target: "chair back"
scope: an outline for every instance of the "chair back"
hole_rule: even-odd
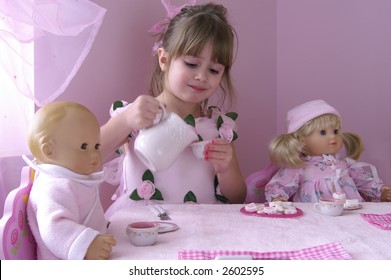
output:
[[[278,171],[280,169],[271,163],[269,163],[266,167],[256,172],[250,174],[245,180],[247,189],[247,193],[245,203],[263,203],[267,202],[265,195],[265,189],[266,185]]]
[[[37,259],[36,242],[29,227],[27,219],[27,204],[34,178],[34,170],[28,166],[22,167],[20,186],[9,193],[6,199],[4,207],[4,214],[0,221],[0,242],[1,246],[0,255],[0,259],[5,260],[32,260]]]

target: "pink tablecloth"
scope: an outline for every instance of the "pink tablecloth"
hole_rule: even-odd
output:
[[[391,230],[391,213],[385,214],[375,214],[361,213],[361,215],[366,221],[375,226],[381,229],[387,230]]]
[[[328,244],[339,243],[346,253],[353,259],[391,259],[391,232],[377,228],[361,218],[360,213],[386,214],[391,212],[391,203],[364,203],[362,209],[345,211],[342,216],[332,217],[319,214],[314,211],[311,204],[302,204],[298,203],[294,205],[304,211],[304,215],[290,219],[268,218],[249,216],[240,213],[240,209],[244,205],[162,205],[172,219],[179,227],[176,231],[159,234],[157,243],[153,246],[145,247],[137,247],[131,244],[125,232],[126,224],[137,221],[156,221],[157,217],[151,213],[148,206],[135,207],[118,211],[113,217],[108,231],[116,236],[117,244],[112,253],[112,259],[169,259],[173,260],[178,259],[178,253],[190,250],[221,251],[248,251],[261,253],[272,252],[285,252],[296,251]]]
[[[206,250],[180,250],[178,254],[178,259],[187,260],[207,260],[214,259],[219,256],[229,256],[236,259],[242,256],[251,256],[253,260],[350,260],[351,256],[347,253],[339,242],[336,242],[308,248],[306,248],[294,251],[262,252],[242,251]]]

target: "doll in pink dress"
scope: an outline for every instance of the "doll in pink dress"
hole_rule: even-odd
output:
[[[287,133],[279,136],[272,140],[269,146],[269,151],[272,162],[281,168],[265,186],[265,196],[268,201],[283,200],[290,200],[296,202],[316,202],[322,198],[332,198],[337,194],[341,194],[348,199],[358,199],[358,201],[391,201],[391,187],[383,184],[382,180],[378,177],[376,169],[373,165],[357,161],[363,149],[360,137],[355,134],[341,131],[340,115],[337,110],[322,100],[313,100],[298,106],[290,110],[287,115],[287,123],[288,129]],[[342,155],[344,146],[346,155]]]
[[[223,113],[216,107],[208,104],[210,98],[222,94],[222,101],[233,101],[234,93],[230,73],[234,57],[235,32],[227,20],[227,12],[224,6],[214,4],[190,5],[170,11],[169,1],[162,1],[168,10],[168,19],[154,26],[154,31],[158,33],[159,38],[153,49],[156,59],[156,67],[150,83],[150,96],[142,95],[131,103],[119,102],[114,103],[112,117],[102,128],[102,149],[106,155],[120,147],[123,152],[117,161],[118,168],[108,176],[113,182],[120,177],[118,190],[113,197],[114,201],[105,214],[107,218],[119,209],[141,204],[160,203],[244,203],[246,192],[245,183],[238,164],[233,141],[237,138],[235,122],[237,114],[233,112]],[[152,126],[159,117],[159,103],[165,105],[167,112],[174,112],[193,128],[198,135],[199,140],[209,141],[204,151],[204,158],[200,159],[195,157],[189,145],[168,169],[157,172],[150,171],[134,153],[134,143],[140,129]]]
[[[100,129],[98,121],[91,111],[79,104],[71,102],[61,101],[47,104],[37,111],[29,125],[28,142],[30,150],[35,158],[33,162],[26,159],[30,166],[36,170],[36,174],[30,194],[27,210],[27,215],[30,228],[37,243],[37,259],[108,259],[112,249],[116,242],[112,235],[106,235],[107,223],[100,200],[99,187],[105,178],[105,172],[101,171],[102,163],[100,148]]]

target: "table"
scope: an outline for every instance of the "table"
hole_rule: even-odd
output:
[[[345,210],[343,215],[335,217],[327,216],[314,212],[312,204],[304,203],[297,203],[293,205],[305,212],[302,216],[295,218],[266,218],[243,215],[239,210],[245,205],[239,204],[228,205],[216,204],[196,204],[162,205],[179,229],[169,232],[159,234],[157,243],[152,246],[138,247],[131,244],[125,232],[127,224],[138,221],[159,221],[150,211],[151,206],[139,206],[118,211],[112,217],[108,232],[114,235],[118,244],[113,248],[111,259],[135,259],[139,260],[158,259],[166,259],[173,260],[178,259],[178,250],[232,250],[266,252],[296,250],[339,241],[353,259],[391,259],[391,230],[382,230],[370,224],[361,217],[358,213],[375,213],[380,214],[391,213],[391,203],[363,203],[363,208],[356,210]]]

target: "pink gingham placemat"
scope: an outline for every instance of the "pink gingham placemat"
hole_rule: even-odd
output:
[[[381,229],[387,230],[391,230],[391,213],[385,214],[371,214],[361,213],[361,217],[362,217],[371,224]]]
[[[251,255],[256,260],[265,260],[269,259],[274,260],[349,260],[353,258],[345,251],[342,245],[338,241],[333,243],[325,244],[313,247],[292,251],[261,252],[247,251],[218,250],[180,250],[178,253],[178,260],[207,260],[214,259],[218,256],[238,256]]]

